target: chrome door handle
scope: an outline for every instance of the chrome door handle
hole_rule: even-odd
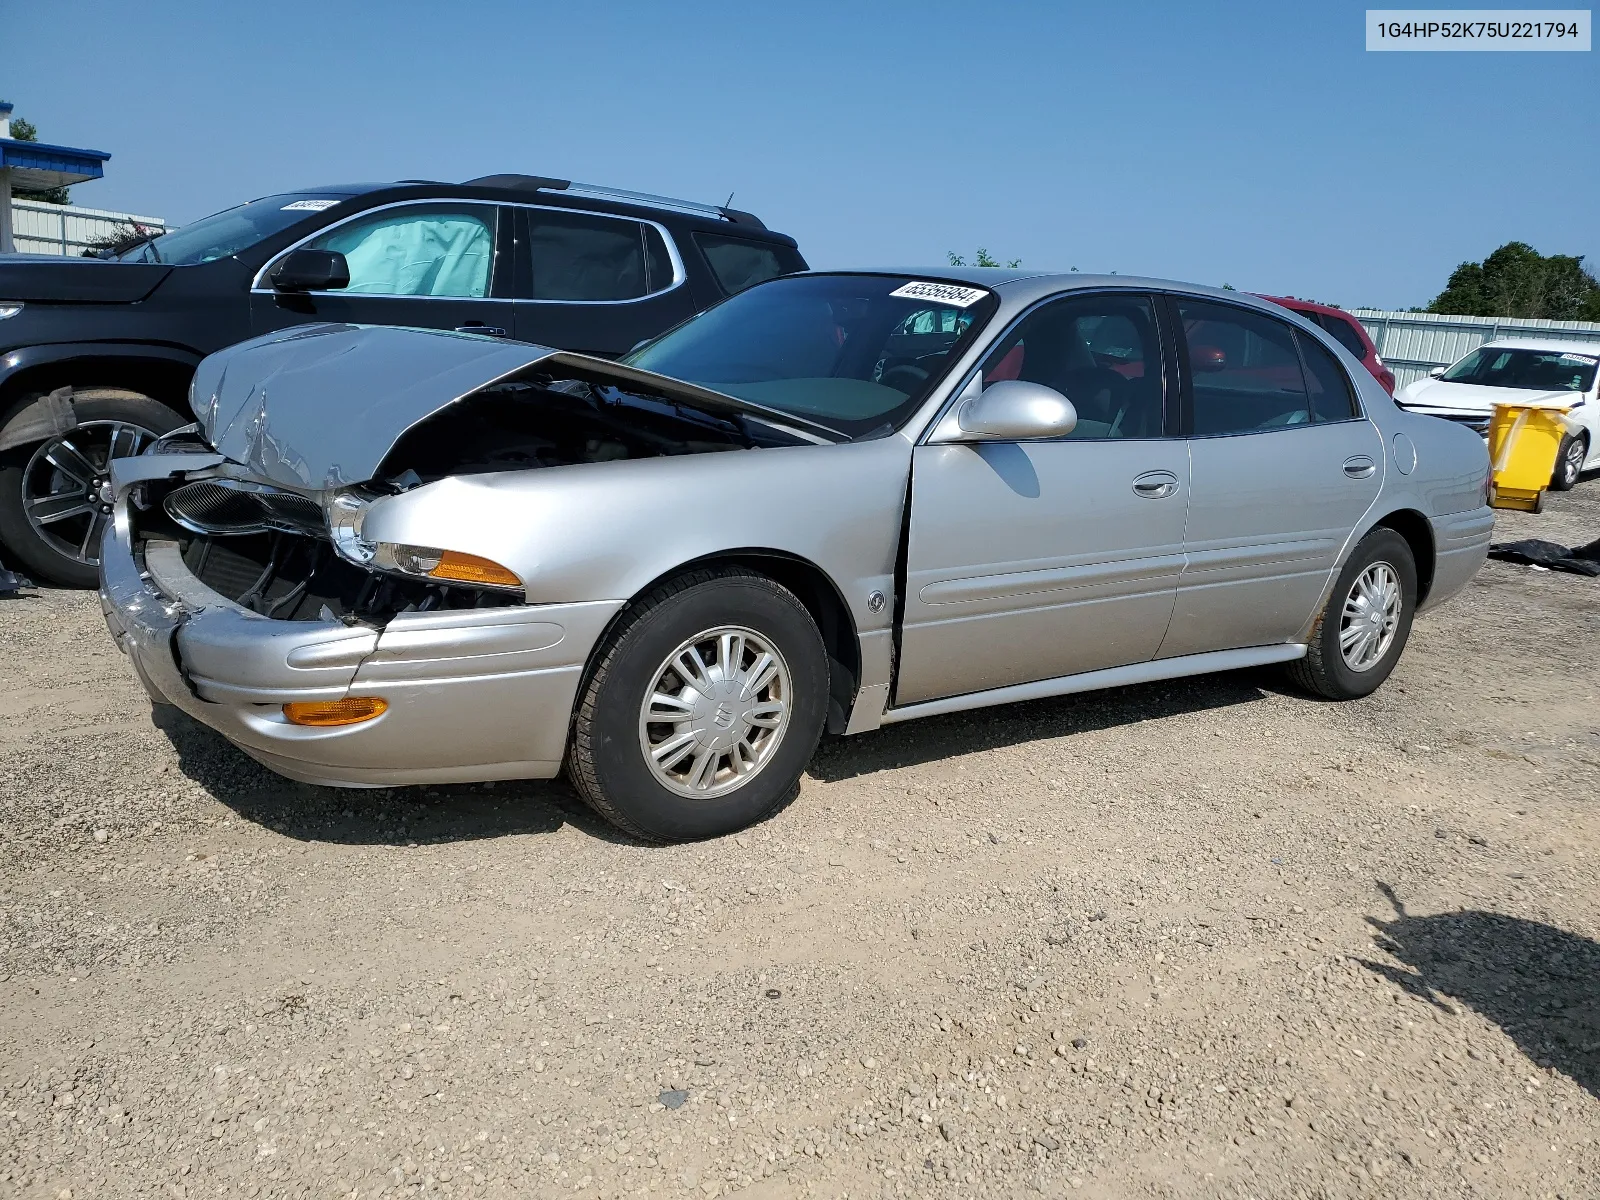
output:
[[[1179,483],[1175,475],[1164,471],[1154,471],[1141,474],[1135,478],[1132,485],[1135,493],[1141,497],[1154,499],[1170,497],[1179,491]]]
[[[507,330],[502,327],[494,327],[481,324],[470,324],[455,327],[455,332],[480,334],[495,337],[507,337]]]
[[[1363,479],[1372,476],[1376,469],[1376,464],[1371,457],[1364,455],[1356,455],[1346,460],[1343,465],[1343,472],[1352,479]]]

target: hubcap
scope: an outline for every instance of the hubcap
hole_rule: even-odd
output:
[[[1354,582],[1344,602],[1340,630],[1340,649],[1346,665],[1357,672],[1371,669],[1382,659],[1393,643],[1400,619],[1403,594],[1397,573],[1387,562],[1378,562],[1367,567]]]
[[[111,459],[138,455],[156,436],[152,431],[126,422],[89,420],[62,437],[42,443],[30,458],[22,476],[21,495],[24,512],[37,537],[61,555],[86,566],[98,566],[99,542],[112,511],[113,494],[109,473]]]
[[[1574,440],[1569,443],[1566,453],[1564,464],[1564,474],[1568,481],[1576,481],[1581,473],[1586,454],[1586,446],[1581,440]]]
[[[788,668],[777,648],[754,629],[728,625],[704,632],[682,643],[662,664],[640,710],[639,743],[655,779],[677,794],[702,799],[722,796],[744,785],[768,763],[787,729],[792,701]]]

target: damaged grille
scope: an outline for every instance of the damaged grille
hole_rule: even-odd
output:
[[[281,620],[312,620],[383,621],[399,613],[496,607],[521,604],[520,596],[498,590],[441,584],[401,578],[361,568],[339,557],[327,541],[278,531],[240,536],[196,535],[180,541],[184,562],[204,584],[251,611]]]
[[[172,492],[165,501],[166,512],[179,524],[192,532],[204,534],[249,534],[269,531],[300,532],[316,536],[324,524],[322,512],[317,503],[307,497],[279,490],[269,490],[230,480],[205,480],[185,485]]]

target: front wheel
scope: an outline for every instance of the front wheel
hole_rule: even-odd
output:
[[[1417,576],[1414,556],[1407,541],[1392,529],[1378,527],[1360,541],[1340,573],[1326,606],[1313,628],[1306,657],[1288,665],[1289,677],[1303,688],[1330,699],[1345,700],[1363,697],[1376,690],[1390,675],[1408,639],[1416,604]]]
[[[607,640],[578,703],[567,772],[577,790],[598,813],[630,835],[653,841],[688,841],[732,832],[767,817],[791,795],[820,738],[828,701],[828,667],[822,639],[808,611],[790,591],[765,576],[740,569],[696,571],[662,585],[631,606]]]
[[[1560,445],[1550,485],[1550,490],[1565,491],[1573,488],[1581,476],[1589,449],[1586,435],[1565,435]]]
[[[100,539],[111,513],[109,466],[111,459],[142,453],[157,437],[185,424],[183,417],[160,402],[136,392],[115,388],[81,388],[74,391],[73,405],[78,427],[52,440],[0,453],[0,541],[38,577],[71,587],[93,587],[97,584]]]

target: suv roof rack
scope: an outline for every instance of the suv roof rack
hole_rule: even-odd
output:
[[[466,180],[464,186],[473,186],[535,191],[543,190],[568,192],[572,194],[665,208],[701,215],[709,215],[737,224],[765,230],[766,226],[760,219],[748,212],[663,196],[583,183],[550,177],[515,174],[497,174]]]

